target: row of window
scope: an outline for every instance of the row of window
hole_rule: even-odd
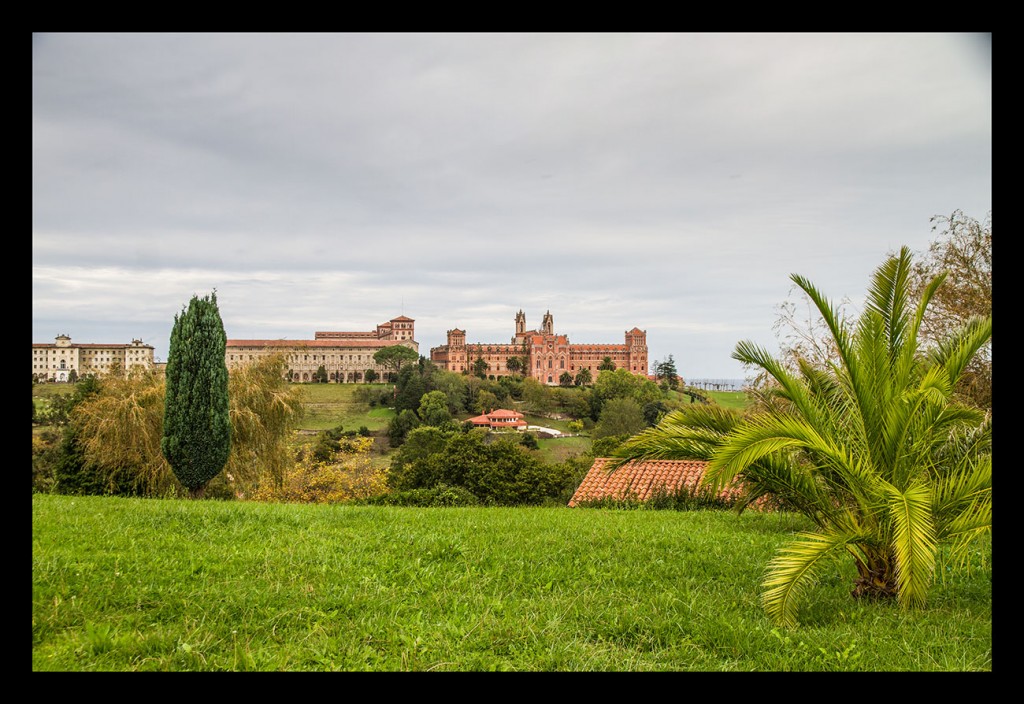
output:
[[[330,359],[328,359],[328,355],[319,355],[319,359],[324,362],[331,361],[337,361],[338,356],[343,363],[345,355],[329,355]],[[349,355],[348,355],[348,361],[364,362],[364,355]],[[302,355],[302,361],[318,361],[318,355]],[[290,355],[288,359],[293,362],[299,362],[299,355]],[[236,361],[236,355],[232,353],[229,357],[229,361]],[[246,355],[237,355],[238,360],[245,360]],[[254,355],[248,354],[248,360],[254,360]],[[366,361],[370,361],[369,355]],[[354,356],[358,359],[353,360]]]

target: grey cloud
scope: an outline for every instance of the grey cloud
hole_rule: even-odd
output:
[[[773,308],[788,294],[790,273],[806,273],[833,296],[858,295],[885,254],[903,244],[924,250],[931,236],[928,218],[960,208],[980,218],[991,208],[991,45],[982,34],[238,34],[41,34],[33,37],[33,340],[95,329],[102,340],[125,329],[115,319],[149,326],[147,334],[166,338],[174,312],[194,293],[217,288],[229,335],[302,338],[334,323],[367,329],[405,309],[426,347],[442,343],[446,328],[469,325],[498,342],[511,335],[511,316],[522,306],[536,324],[547,307],[579,342],[647,327],[652,359],[674,353],[683,373],[732,377],[737,365],[727,358],[738,338],[770,339]]]

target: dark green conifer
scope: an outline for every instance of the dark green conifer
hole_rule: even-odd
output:
[[[229,409],[228,374],[225,359],[226,336],[214,293],[201,299],[194,295],[187,308],[176,316],[171,335],[166,375],[164,426],[161,449],[177,478],[194,499],[200,497],[208,482],[222,470],[229,457],[231,444],[231,425]]]

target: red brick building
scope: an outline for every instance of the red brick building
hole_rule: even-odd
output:
[[[586,344],[571,344],[566,335],[555,334],[553,327],[553,318],[549,310],[544,316],[539,330],[526,330],[526,315],[520,309],[515,318],[515,334],[509,343],[466,343],[466,330],[452,329],[447,332],[447,344],[430,349],[430,360],[443,369],[456,372],[473,373],[476,361],[481,358],[487,366],[485,374],[496,378],[521,372],[547,385],[557,385],[562,374],[567,372],[574,377],[583,369],[588,369],[592,379],[596,379],[599,372],[598,368],[607,356],[617,368],[624,368],[635,374],[646,376],[648,367],[648,350],[646,342],[646,332],[635,327],[625,332],[624,343]],[[519,369],[509,369],[509,363],[514,358],[513,366]]]

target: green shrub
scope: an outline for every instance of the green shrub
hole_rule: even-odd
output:
[[[381,495],[364,500],[358,503],[373,505],[424,507],[480,506],[481,502],[473,493],[463,487],[451,486],[442,484],[431,488],[416,489]]]
[[[589,508],[610,508],[624,510],[667,510],[684,511],[707,510],[732,510],[735,502],[684,486],[672,491],[657,488],[647,500],[641,500],[634,494],[628,494],[620,498],[606,497],[579,502],[576,507]]]

